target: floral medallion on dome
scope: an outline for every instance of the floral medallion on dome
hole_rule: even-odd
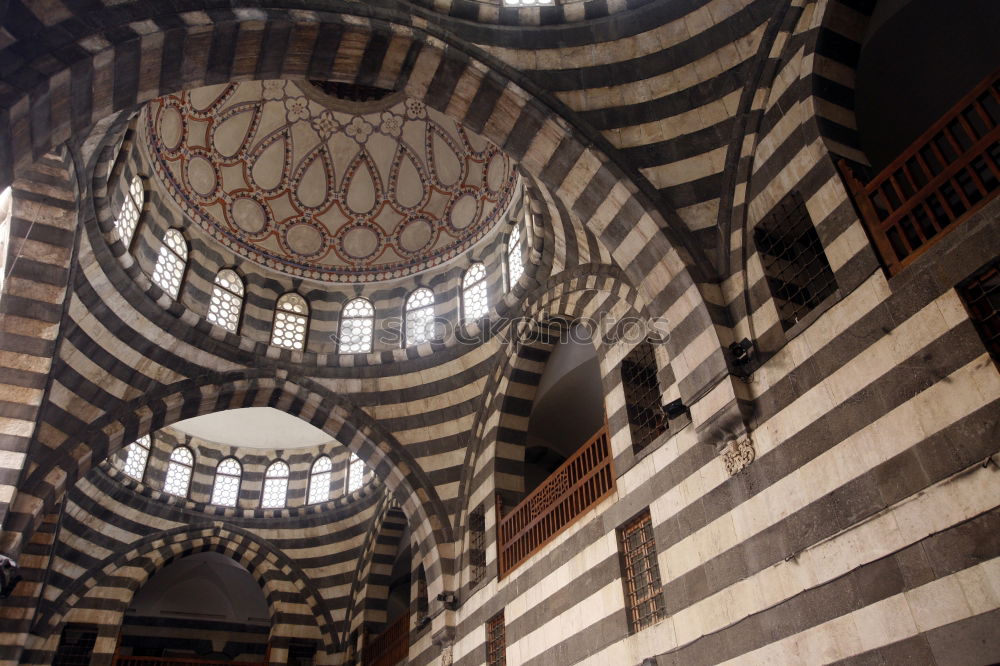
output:
[[[212,86],[155,99],[144,108],[141,127],[150,148],[154,171],[172,198],[193,221],[228,248],[257,263],[294,276],[333,282],[364,282],[397,278],[432,268],[467,250],[495,226],[510,202],[517,178],[513,163],[501,149],[417,100],[404,97],[388,108],[354,113],[328,108],[289,81],[260,81]]]

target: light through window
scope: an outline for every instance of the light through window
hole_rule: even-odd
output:
[[[483,264],[477,262],[466,273],[463,279],[463,303],[464,321],[469,322],[480,319],[488,314],[488,307],[486,285],[486,271]]]
[[[308,501],[310,504],[314,504],[328,501],[330,492],[331,482],[332,463],[330,458],[326,456],[322,456],[313,463],[310,474]]]
[[[186,497],[192,473],[195,458],[189,448],[177,446],[171,454],[164,485],[165,492],[177,496]]]
[[[374,325],[374,307],[369,301],[363,298],[355,298],[347,303],[342,312],[341,319],[339,352],[344,353],[369,353],[372,349],[372,341]]]
[[[126,448],[126,460],[123,469],[126,474],[139,481],[142,481],[147,464],[151,445],[150,437],[147,435],[137,439]]]
[[[348,467],[346,483],[347,493],[351,493],[361,488],[363,480],[364,470],[364,465],[360,458],[355,454],[351,453]]]
[[[122,243],[127,247],[130,243],[136,229],[144,203],[144,188],[140,176],[134,176],[131,182],[118,215],[115,221],[115,225]]]
[[[163,241],[152,277],[152,281],[172,297],[176,299],[179,293],[188,254],[186,242],[180,231],[176,229],[168,229],[164,235]]]
[[[522,254],[520,244],[520,227],[515,225],[508,240],[507,253],[507,259],[509,282],[511,287],[518,282],[524,271]]]
[[[235,458],[225,458],[217,467],[211,503],[220,506],[235,506],[238,496],[241,477],[241,466]]]
[[[9,186],[0,192],[0,291],[1,293],[7,271],[6,262],[12,216],[13,201],[12,200],[12,188]]]
[[[222,269],[216,276],[207,316],[209,321],[225,328],[233,333],[237,332],[244,293],[244,286],[242,280],[236,272],[230,269]]]
[[[407,345],[415,345],[432,339],[434,335],[434,295],[432,291],[426,288],[418,288],[407,298],[405,308],[405,336]]]
[[[276,303],[276,310],[272,332],[272,345],[295,350],[304,350],[306,333],[308,326],[309,309],[305,298],[295,293],[288,293],[281,296]]]
[[[262,497],[262,508],[283,508],[286,503],[287,492],[289,473],[289,467],[284,461],[277,461],[269,466],[265,474],[265,478]]]

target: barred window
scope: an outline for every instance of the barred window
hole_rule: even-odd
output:
[[[837,284],[819,237],[810,219],[801,195],[793,191],[781,200],[777,205],[754,229],[754,241],[760,255],[769,289],[775,301],[783,329],[788,330],[837,290]]]
[[[419,288],[410,294],[405,303],[405,345],[414,345],[430,340],[434,337],[434,304],[435,300],[433,292],[426,288]]]
[[[266,470],[262,496],[262,508],[283,508],[286,504],[289,475],[289,466],[284,462],[279,460],[271,464]]]
[[[344,307],[341,317],[339,351],[343,353],[370,353],[372,349],[372,342],[374,327],[374,306],[367,300],[361,297],[350,300]]]
[[[157,261],[155,265],[152,280],[156,284],[174,299],[178,298],[188,255],[187,244],[181,232],[176,229],[168,229],[165,233]]]
[[[118,232],[120,240],[127,248],[130,244],[137,226],[143,208],[145,192],[141,178],[137,175],[133,177],[115,221],[115,226]]]
[[[332,473],[332,463],[330,458],[324,455],[316,459],[312,466],[310,473],[308,500],[309,504],[314,504],[328,501],[330,492]]]
[[[242,469],[240,463],[234,458],[226,458],[217,465],[211,503],[220,506],[236,506],[240,486]]]
[[[485,577],[486,569],[486,559],[485,555],[486,547],[485,509],[481,504],[469,514],[469,543],[470,589],[475,587]]]
[[[164,485],[164,491],[170,494],[183,497],[187,496],[189,486],[194,464],[194,457],[190,449],[186,447],[177,447],[171,454]]]
[[[638,453],[668,429],[667,420],[661,405],[661,394],[657,377],[657,366],[653,346],[647,341],[642,341],[622,360],[621,373],[630,432],[632,439],[633,451]]]
[[[463,305],[464,321],[469,322],[480,319],[488,314],[488,307],[486,283],[486,270],[483,264],[477,263],[470,267],[463,278]]]
[[[509,286],[512,288],[518,281],[524,272],[522,252],[520,242],[520,226],[514,226],[509,237],[507,247],[507,264],[509,280]]]
[[[486,663],[490,666],[504,666],[506,663],[506,650],[505,627],[504,613],[501,609],[501,611],[489,619],[486,624]]]
[[[309,319],[309,307],[305,298],[296,293],[286,293],[277,299],[276,310],[272,330],[272,337],[271,341],[273,345],[289,349],[298,350],[304,349]]]
[[[968,311],[978,333],[995,363],[1000,364],[1000,259],[995,259],[960,284],[957,290]]]
[[[244,294],[244,285],[242,280],[233,269],[223,269],[218,272],[215,279],[207,317],[209,321],[235,333],[238,329]]]
[[[89,666],[93,653],[98,633],[98,625],[84,624],[66,624],[63,630],[55,653],[52,662],[53,666]]]
[[[150,435],[145,435],[132,442],[126,449],[126,459],[122,470],[128,475],[138,481],[142,481],[146,469],[150,451],[151,443]]]
[[[346,477],[346,492],[351,493],[361,488],[364,474],[364,463],[353,451],[350,455]]]
[[[631,633],[637,632],[650,626],[666,616],[650,514],[647,510],[618,531],[626,605]]]

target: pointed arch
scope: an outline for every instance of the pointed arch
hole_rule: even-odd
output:
[[[339,349],[340,353],[368,353],[372,351],[375,309],[371,302],[364,298],[360,297],[351,300],[346,303],[341,314]]]
[[[209,321],[222,327],[233,333],[237,332],[239,327],[245,291],[244,283],[240,276],[232,268],[219,270],[215,278],[208,311],[206,316]]]
[[[301,294],[290,292],[279,297],[276,302],[276,307],[272,328],[271,345],[299,351],[304,350],[308,333],[310,312],[308,302]]]
[[[181,231],[175,228],[171,228],[166,230],[152,276],[153,282],[173,298],[177,299],[183,282],[188,256],[188,250],[187,243]]]
[[[289,476],[289,465],[282,460],[276,460],[269,465],[265,472],[261,501],[262,508],[285,508],[287,501],[287,495]]]
[[[415,290],[407,297],[404,310],[405,327],[404,346],[408,346],[426,342],[434,338],[434,312],[435,298],[433,292],[429,288],[422,287]]]

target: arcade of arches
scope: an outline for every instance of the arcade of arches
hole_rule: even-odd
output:
[[[0,666],[202,664],[428,665],[1000,663],[1000,227],[1000,53],[996,2],[915,0],[230,0],[0,0]]]

